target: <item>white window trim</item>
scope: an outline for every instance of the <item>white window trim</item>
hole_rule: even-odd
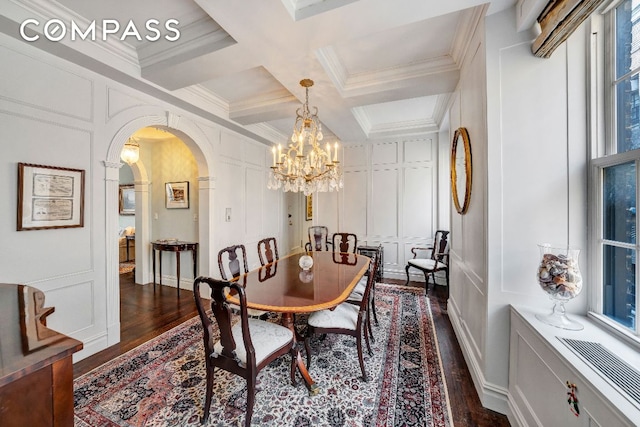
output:
[[[589,270],[591,281],[588,296],[588,316],[614,335],[640,350],[640,333],[639,318],[636,311],[636,330],[632,332],[603,314],[603,283],[602,248],[604,243],[602,226],[603,216],[602,180],[604,168],[628,162],[635,162],[638,176],[637,181],[640,181],[640,150],[613,154],[616,148],[616,129],[615,122],[616,116],[614,98],[614,85],[610,84],[615,76],[615,63],[613,59],[615,48],[613,33],[615,20],[614,13],[604,14],[615,8],[623,0],[616,0],[605,6],[600,14],[594,14],[589,22],[590,27],[589,80],[588,94],[590,110],[588,114],[591,156],[589,168],[589,197],[590,201],[589,240]],[[635,249],[637,259],[640,259],[640,239],[636,239],[636,245],[621,245],[627,248]],[[636,278],[640,279],[640,262],[636,262]],[[640,201],[640,185],[636,185],[636,200]]]

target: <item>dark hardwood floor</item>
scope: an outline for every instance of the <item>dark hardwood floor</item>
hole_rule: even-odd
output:
[[[149,285],[145,286],[135,285],[133,281],[133,273],[127,273],[120,276],[121,302],[121,342],[74,364],[74,377],[77,377],[126,352],[183,322],[197,315],[192,293],[182,289],[178,299],[176,289],[171,287]],[[505,416],[483,408],[481,405],[446,311],[446,287],[431,285],[428,292],[438,337],[438,341],[450,399],[454,425],[458,427],[488,426],[495,427],[510,426]],[[385,283],[404,284],[404,281],[386,279]],[[414,286],[424,286],[424,283],[410,282]]]

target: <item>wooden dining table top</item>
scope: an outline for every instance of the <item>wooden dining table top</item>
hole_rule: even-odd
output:
[[[369,268],[370,258],[359,254],[330,252],[309,252],[314,261],[313,266],[307,271],[303,271],[299,264],[299,259],[306,253],[291,254],[239,277],[237,281],[245,287],[247,307],[260,310],[287,313],[299,313],[317,311],[334,307],[346,300],[360,279]],[[231,301],[238,302],[234,297],[230,296]]]

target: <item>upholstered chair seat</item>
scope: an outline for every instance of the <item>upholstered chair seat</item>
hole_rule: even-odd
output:
[[[447,268],[447,264],[431,259],[411,259],[407,261],[409,265],[425,270],[443,270]]]
[[[355,331],[357,326],[359,307],[352,304],[340,304],[333,310],[323,310],[310,314],[308,320],[308,324],[316,328],[334,329],[335,328],[352,330]]]
[[[251,340],[255,348],[255,361],[258,365],[273,353],[286,345],[292,340],[293,336],[292,331],[283,326],[266,321],[250,318],[248,322]],[[236,343],[236,347],[235,351],[238,358],[243,364],[246,364],[246,350],[243,343],[241,323],[237,322],[232,328],[232,335]],[[214,352],[221,355],[223,348],[221,341],[217,341],[214,346]]]

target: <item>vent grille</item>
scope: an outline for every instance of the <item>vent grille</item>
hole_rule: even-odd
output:
[[[566,338],[557,338],[571,349],[586,362],[591,365],[607,379],[632,399],[636,404],[640,404],[640,372],[627,363],[622,360],[598,343]]]

